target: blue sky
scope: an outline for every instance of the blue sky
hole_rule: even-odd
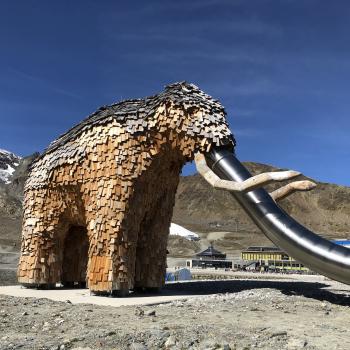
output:
[[[23,156],[43,150],[52,140],[102,105],[113,103],[121,99],[147,96],[162,90],[164,85],[172,82],[186,80],[193,83],[222,102],[227,109],[230,126],[238,141],[237,152],[240,159],[266,163],[301,171],[308,176],[327,182],[350,185],[349,163],[350,159],[350,85],[350,5],[348,1],[296,0],[232,0],[122,1],[15,1],[1,0],[0,5],[0,146]],[[194,172],[193,166],[186,166],[184,174]]]

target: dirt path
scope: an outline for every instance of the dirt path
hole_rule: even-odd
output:
[[[233,349],[267,349],[271,350],[292,349],[350,349],[350,335],[348,331],[350,320],[350,287],[334,282],[310,280],[299,279],[283,281],[249,280],[191,282],[166,286],[166,293],[181,295],[208,294],[185,300],[181,300],[155,306],[129,306],[115,307],[52,301],[47,299],[21,298],[0,295],[0,349],[76,349],[80,348],[101,349]]]

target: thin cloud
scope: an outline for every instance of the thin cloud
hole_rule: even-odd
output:
[[[132,15],[133,17],[138,16],[144,16],[151,15],[158,16],[164,13],[164,12],[168,15],[177,11],[181,13],[196,12],[196,14],[198,10],[206,9],[208,7],[216,7],[219,5],[226,5],[228,4],[234,7],[240,6],[240,4],[245,2],[245,0],[235,0],[234,2],[231,0],[194,0],[190,2],[186,0],[180,0],[171,2],[167,1],[149,2],[145,2],[135,8],[136,7],[125,8],[121,8],[119,5],[117,11],[109,11],[102,16],[103,20],[105,20],[106,16],[128,16]]]
[[[216,43],[216,40],[204,34],[213,32],[213,28],[215,28],[215,32],[224,34],[225,36],[234,35],[238,35],[243,38],[247,36],[253,36],[275,38],[283,38],[284,32],[281,26],[273,25],[255,16],[244,18],[219,18],[216,20],[208,20],[207,18],[199,17],[191,18],[191,21],[182,21],[183,26],[179,25],[178,20],[169,18],[168,23],[162,23],[161,32],[156,24],[140,32],[132,28],[123,32],[112,31],[109,26],[120,16],[120,13],[113,13],[109,16],[115,20],[103,22],[104,35],[109,38],[121,40],[146,41],[154,40],[163,41],[186,41],[194,39],[202,39],[203,41]],[[173,21],[176,21],[176,25],[174,25]]]
[[[71,98],[77,99],[81,100],[81,96],[70,91],[66,89],[63,89],[53,84],[50,80],[34,75],[25,72],[14,68],[10,68],[11,71],[15,74],[21,79],[23,79],[36,83],[57,93]]]
[[[142,54],[142,60],[150,62],[174,62],[179,60],[194,61],[202,60],[207,60],[213,62],[217,61],[226,63],[247,62],[255,63],[257,61],[257,57],[250,54],[250,55],[242,53],[220,53],[213,55],[209,52],[204,50],[201,52],[197,50],[184,52],[174,52],[169,50],[161,49],[160,52],[155,51]],[[119,56],[129,59],[133,59],[140,60],[140,52],[135,52],[133,53],[123,53]]]
[[[244,109],[238,109],[233,107],[232,110],[232,114],[236,120],[236,118],[239,118],[243,119],[249,118],[256,117],[258,111],[254,110]]]
[[[249,138],[254,137],[254,138],[262,135],[262,131],[254,128],[237,128],[239,129],[234,129],[233,132],[236,137],[240,137]]]
[[[245,97],[261,95],[274,95],[289,94],[290,90],[287,86],[283,86],[276,82],[271,79],[258,77],[251,81],[240,82],[236,81],[237,82],[227,81],[213,82],[211,88],[215,92],[215,96],[230,97]]]

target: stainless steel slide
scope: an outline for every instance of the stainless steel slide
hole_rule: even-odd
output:
[[[279,247],[287,252],[291,256],[311,269],[332,279],[348,284],[350,284],[350,249],[335,244],[321,237],[300,224],[281,209],[264,189],[258,189],[246,193],[238,192],[231,192],[234,197],[264,234]],[[207,163],[211,168],[220,178],[241,182],[252,176],[249,172],[240,162],[230,150],[223,148],[213,148],[206,156]]]

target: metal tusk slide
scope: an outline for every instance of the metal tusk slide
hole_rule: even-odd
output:
[[[247,192],[232,192],[233,197],[237,200],[242,207],[254,222],[270,240],[297,260],[314,271],[333,279],[350,285],[350,249],[341,246],[333,243],[321,237],[303,226],[287,214],[284,210],[279,207],[271,197],[263,188]],[[232,151],[226,148],[215,147],[206,156],[206,160],[209,167],[222,179],[241,182],[252,176],[246,168],[241,164]]]

